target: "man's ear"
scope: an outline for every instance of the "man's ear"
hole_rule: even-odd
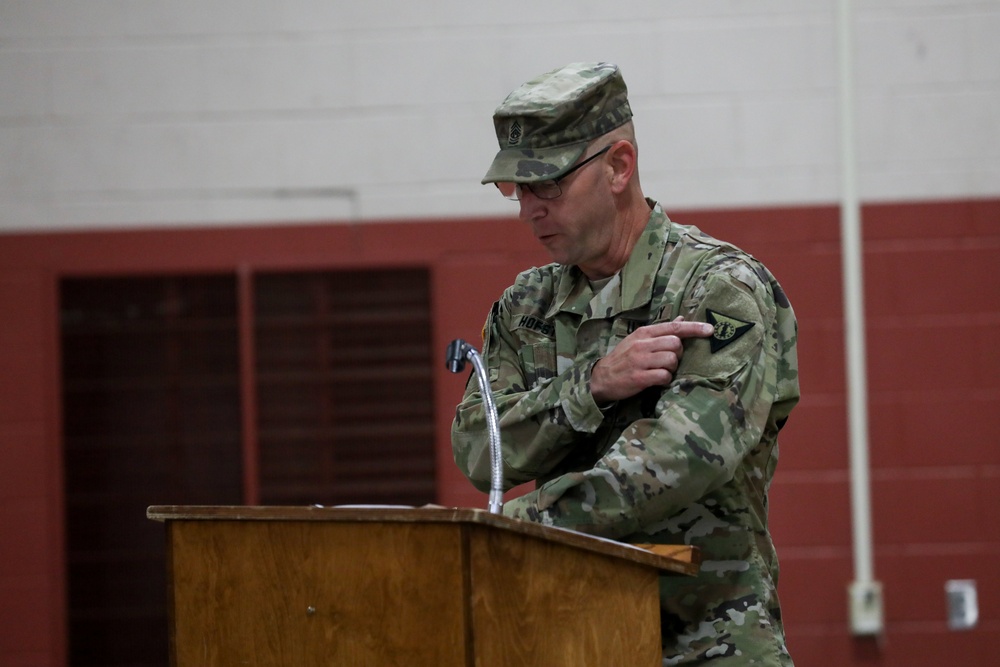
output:
[[[612,166],[611,177],[611,189],[616,194],[623,192],[635,174],[637,167],[637,152],[635,146],[627,140],[622,139],[615,143],[609,151],[608,156],[608,163]]]

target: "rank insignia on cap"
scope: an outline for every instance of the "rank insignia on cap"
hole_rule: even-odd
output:
[[[512,147],[519,145],[521,140],[523,131],[520,123],[515,119],[511,124],[508,136],[508,146]]]
[[[754,322],[745,322],[708,309],[707,314],[708,323],[712,324],[715,329],[710,341],[710,349],[713,354],[722,349],[739,338],[754,326]]]

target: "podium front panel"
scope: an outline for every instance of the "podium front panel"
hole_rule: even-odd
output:
[[[371,523],[284,521],[170,521],[168,532],[172,588],[171,613],[173,664],[177,667],[204,667],[212,665],[289,666],[303,667],[338,665],[465,665],[468,661],[465,632],[464,587],[460,526],[450,524]]]

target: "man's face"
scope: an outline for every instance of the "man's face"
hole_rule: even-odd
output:
[[[594,268],[600,266],[609,249],[615,220],[614,201],[608,186],[608,176],[610,168],[602,156],[558,182],[563,193],[555,199],[540,199],[526,187],[521,193],[519,218],[530,226],[534,234],[556,262],[565,265],[575,265],[592,277]]]

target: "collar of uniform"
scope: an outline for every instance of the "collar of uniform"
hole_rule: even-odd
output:
[[[589,295],[590,291],[587,278],[577,266],[573,265],[569,266],[559,265],[559,270],[557,278],[558,282],[555,295],[546,313],[546,318],[551,319],[558,313],[564,311],[582,315],[589,297],[583,302],[580,298],[580,291],[584,290]]]
[[[621,289],[621,308],[622,312],[644,307],[652,300],[653,285],[661,263],[669,234],[671,222],[662,208],[657,202],[647,199],[651,207],[651,213],[645,229],[633,248],[628,261],[621,271],[622,282]]]
[[[620,297],[609,316],[615,316],[623,312],[646,306],[652,299],[653,282],[661,261],[671,222],[659,204],[652,200],[647,200],[651,207],[650,216],[645,229],[635,245],[627,262],[620,272],[621,278]],[[546,314],[546,318],[553,318],[559,311],[579,312],[576,297],[581,281],[586,282],[588,278],[575,266],[561,266],[556,294]]]

